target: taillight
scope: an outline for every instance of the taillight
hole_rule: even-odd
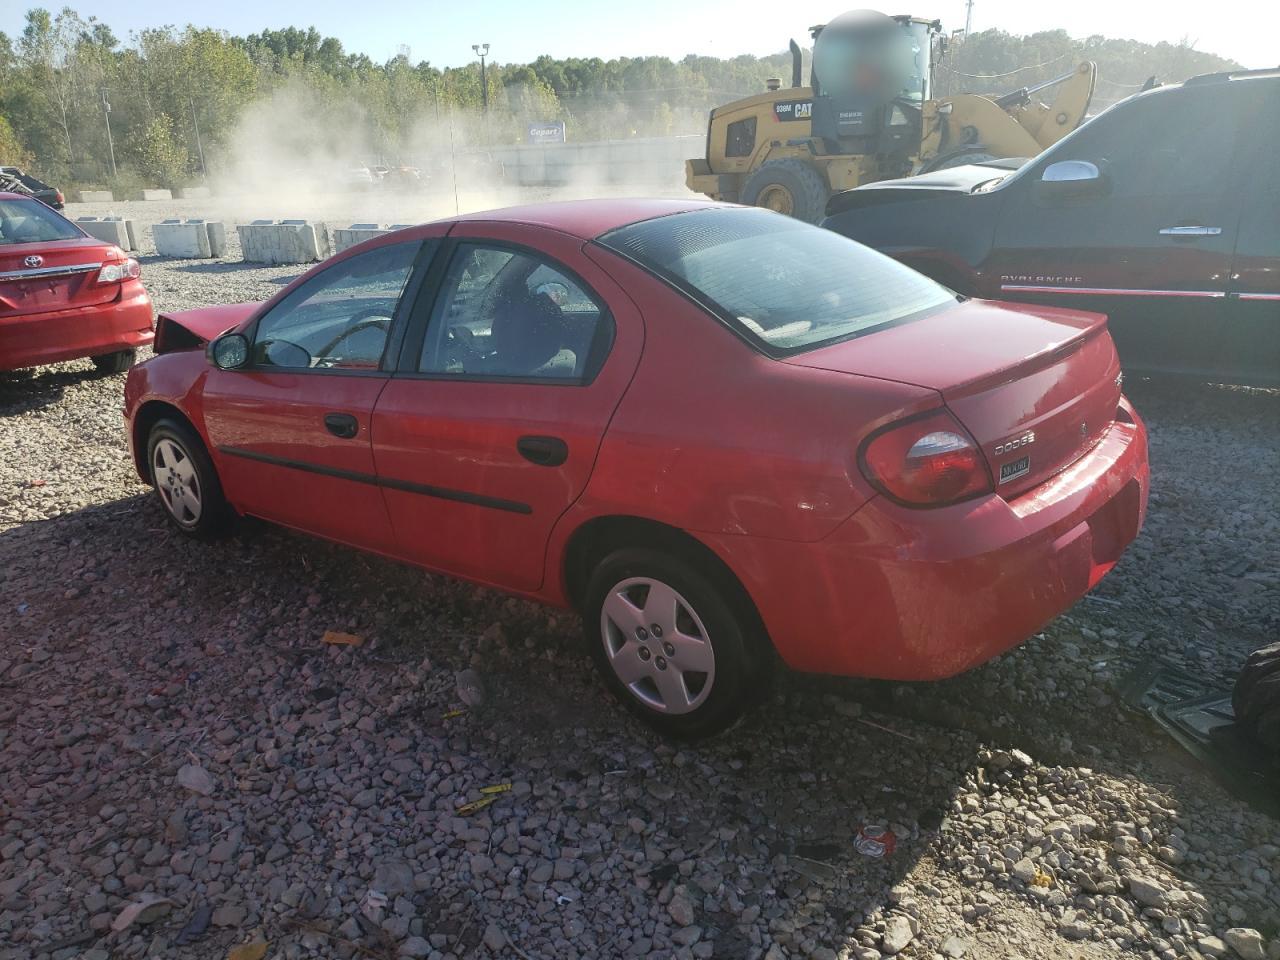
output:
[[[994,488],[985,460],[978,446],[959,422],[948,411],[940,410],[881,428],[864,442],[858,456],[861,470],[872,485],[896,502],[913,507],[932,507],[946,505],[992,492]]]
[[[135,279],[140,277],[140,264],[136,259],[130,258],[123,261],[105,263],[100,269],[98,277],[98,283],[120,283],[127,279]]]

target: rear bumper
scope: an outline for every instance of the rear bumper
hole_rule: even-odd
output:
[[[824,540],[806,544],[722,536],[711,541],[746,585],[783,660],[795,670],[901,680],[936,680],[968,670],[1024,641],[1078,600],[1110,570],[1142,527],[1148,495],[1147,439],[1142,421],[1134,414],[1132,424],[1116,422],[1088,454],[1048,482],[1008,502],[995,496],[936,510],[910,510],[876,497]]]
[[[150,344],[154,338],[151,301],[142,285],[136,281],[122,286],[121,295],[110,303],[72,309],[0,318],[0,370],[14,370],[111,353]]]

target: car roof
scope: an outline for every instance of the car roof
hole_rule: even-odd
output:
[[[708,200],[645,198],[612,198],[539,203],[471,213],[448,219],[454,222],[496,221],[544,226],[586,240],[590,240],[617,228],[641,221],[718,205]]]

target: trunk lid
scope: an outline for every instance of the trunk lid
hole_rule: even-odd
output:
[[[11,316],[84,307],[109,302],[119,294],[120,284],[98,284],[97,279],[101,263],[125,258],[120,248],[86,237],[77,239],[0,245],[0,316]],[[38,264],[31,258],[39,258]]]
[[[1102,315],[1043,307],[1006,305],[973,300],[925,318],[789,358],[787,363],[897,381],[938,390],[947,406],[980,445],[1001,496],[1013,497],[1060,472],[1090,449],[1115,419],[1120,393],[1120,364]]]

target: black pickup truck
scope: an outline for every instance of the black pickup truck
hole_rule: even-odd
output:
[[[1080,308],[1104,313],[1127,371],[1188,374],[1204,379],[1262,385],[1280,385],[1280,106],[1280,70],[1210,75],[1138,93],[1101,113],[1045,152],[1013,170],[1001,162],[966,166],[908,179],[876,183],[831,197],[823,225],[897,258],[965,295]]]

